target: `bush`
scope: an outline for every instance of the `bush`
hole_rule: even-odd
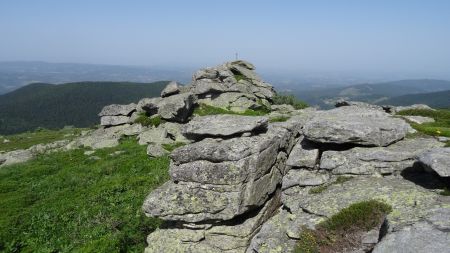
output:
[[[323,222],[317,225],[315,230],[304,228],[300,235],[298,244],[294,252],[297,253],[316,253],[324,251],[327,252],[339,252],[356,244],[362,243],[358,237],[363,232],[369,231],[383,222],[385,216],[392,211],[391,206],[376,200],[369,200],[353,204],[343,209],[339,212]]]
[[[305,102],[296,99],[294,95],[286,95],[276,94],[272,99],[274,104],[278,105],[285,104],[292,105],[295,109],[300,110],[298,109],[303,109],[308,107],[308,104]]]
[[[276,117],[271,118],[270,117],[269,122],[273,123],[274,122],[284,122],[288,120],[289,120],[290,117],[286,116],[278,116]]]
[[[162,123],[164,122],[160,116],[158,115],[151,117],[148,116],[144,113],[143,113],[138,116],[138,118],[133,122],[136,123],[140,124],[143,126],[152,126],[157,127]]]

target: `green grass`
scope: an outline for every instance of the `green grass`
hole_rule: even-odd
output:
[[[321,193],[326,190],[329,186],[336,184],[341,184],[346,182],[354,178],[350,176],[338,176],[336,180],[328,184],[326,184],[314,187],[309,190],[309,193],[312,194],[317,194]]]
[[[200,104],[199,106],[195,108],[193,114],[200,116],[215,115],[228,114],[246,116],[262,116],[266,115],[271,112],[269,111],[265,108],[263,108],[259,110],[254,110],[248,109],[243,112],[237,112],[227,109],[212,106],[204,104]]]
[[[175,143],[166,144],[162,144],[162,147],[166,150],[170,152],[171,152],[177,148],[183,146],[187,144],[183,142],[173,142]]]
[[[30,162],[5,167],[0,170],[0,252],[143,252],[147,235],[161,224],[161,220],[145,217],[141,209],[144,199],[148,193],[169,179],[168,172],[169,158],[165,157],[149,159],[146,153],[146,147],[138,145],[135,140],[125,139],[118,147],[98,150],[93,155],[101,158],[97,160],[89,159],[82,149],[43,155]],[[125,152],[116,156],[109,155],[120,150]]]
[[[446,187],[441,191],[440,190],[439,194],[445,196],[450,196],[450,189]]]
[[[151,117],[148,116],[144,113],[143,113],[139,115],[134,122],[135,123],[141,124],[143,126],[151,126],[158,127],[161,123],[165,122],[164,121],[159,115]]]
[[[360,232],[369,231],[382,223],[384,217],[393,210],[390,205],[374,200],[369,200],[356,203],[349,206],[316,226],[316,230],[304,228],[302,233],[300,235],[299,241],[294,252],[297,253],[312,253],[325,251],[326,252],[339,252],[343,249],[356,243],[359,243],[357,236]]]
[[[274,104],[279,105],[283,104],[287,104],[292,105],[295,109],[300,110],[298,109],[303,109],[308,107],[308,104],[305,102],[299,100],[293,95],[288,95],[276,94],[272,99]]]
[[[80,135],[83,129],[75,128],[64,128],[60,130],[55,130],[39,129],[33,132],[27,132],[19,134],[14,135],[0,136],[0,151],[6,151],[4,152],[20,149],[25,149],[29,148],[34,145],[39,144],[45,144],[53,142],[64,139],[72,139]]]
[[[286,116],[278,116],[276,117],[271,118],[270,117],[269,122],[273,123],[274,122],[284,122],[288,120],[289,120],[290,117]]]
[[[434,118],[435,122],[427,123],[422,124],[410,123],[413,128],[419,132],[427,135],[436,136],[441,136],[450,137],[450,110],[446,109],[433,110],[421,109],[413,109],[409,110],[406,110],[398,112],[397,115],[406,116],[421,116]]]

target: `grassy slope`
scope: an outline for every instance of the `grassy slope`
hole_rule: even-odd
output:
[[[48,84],[31,84],[10,93],[0,96],[0,134],[12,134],[32,130],[41,127],[53,129],[62,128],[68,125],[72,125],[78,127],[88,127],[99,123],[98,115],[103,106],[115,103],[122,104],[137,102],[140,98],[158,96],[168,82],[157,82],[148,84],[144,83],[110,82],[81,82],[56,85]]]
[[[124,140],[119,147],[95,151],[94,155],[102,158],[98,160],[90,159],[81,149],[41,156],[34,160],[23,164],[14,165],[0,169],[0,251],[13,252],[143,252],[146,235],[159,226],[160,220],[145,217],[141,209],[144,198],[151,190],[168,180],[168,157],[149,159],[146,153],[146,147],[137,145],[134,140]],[[124,151],[121,155],[111,156],[117,150]]]
[[[434,118],[435,122],[431,123],[417,124],[411,122],[411,126],[419,132],[429,135],[436,136],[441,136],[450,137],[450,110],[441,109],[439,110],[432,110],[416,109],[411,110],[407,110],[399,112],[398,115],[404,115],[422,116]]]
[[[42,129],[38,131],[32,132],[28,132],[14,135],[4,136],[0,136],[0,151],[10,151],[18,149],[26,149],[34,145],[39,144],[45,144],[65,139],[65,140],[69,140],[75,137],[80,135],[83,129],[75,128],[65,128],[58,130],[52,130]]]

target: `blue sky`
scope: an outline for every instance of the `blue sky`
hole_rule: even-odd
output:
[[[0,0],[0,61],[11,60],[37,60],[55,62],[70,62],[130,65],[189,66],[214,65],[223,61],[233,59],[235,52],[263,68],[275,70],[282,69],[292,71],[355,71],[422,73],[429,75],[436,73],[448,73],[450,69],[450,1],[428,0],[374,0],[370,1],[334,0],[286,1],[278,0],[241,1],[231,0],[224,1],[178,0],[153,1],[123,0],[28,0]]]

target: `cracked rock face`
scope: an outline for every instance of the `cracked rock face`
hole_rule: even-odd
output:
[[[194,139],[213,137],[217,138],[226,137],[231,137],[237,134],[246,133],[256,131],[264,131],[268,125],[268,118],[264,117],[228,115],[213,115],[211,116],[196,117],[186,124],[183,130],[183,134],[189,138]]]
[[[386,146],[399,140],[403,139],[406,135],[410,126],[401,119],[395,118],[384,112],[355,106],[344,106],[330,110],[319,112],[309,121],[305,125],[303,130],[305,137],[309,140],[320,143],[328,143],[343,144],[348,143],[367,146]]]
[[[103,116],[120,116],[118,115],[125,116],[130,116],[136,109],[136,107],[137,105],[133,103],[125,105],[113,104],[104,107],[98,115],[102,117]]]
[[[368,148],[358,147],[343,151],[327,151],[323,152],[320,163],[320,169],[331,171],[331,173],[336,175],[343,174],[365,175],[376,174],[391,174],[395,172],[399,172],[409,167],[412,167],[417,160],[416,156],[425,151],[438,147],[442,147],[444,145],[433,138],[417,138],[413,139],[406,139],[393,144],[387,147],[380,147]]]
[[[393,210],[388,216],[390,230],[395,229],[414,222],[420,221],[422,217],[428,214],[430,209],[440,207],[442,204],[438,201],[440,196],[404,179],[394,178],[375,178],[371,177],[367,178],[362,177],[352,179],[342,184],[331,185],[323,192],[319,194],[313,194],[308,192],[308,190],[299,188],[291,188],[283,192],[282,199],[283,203],[292,210],[304,210],[310,213],[322,216],[329,217],[337,213],[344,208],[354,203],[366,200],[375,199],[383,201],[392,206]]]

